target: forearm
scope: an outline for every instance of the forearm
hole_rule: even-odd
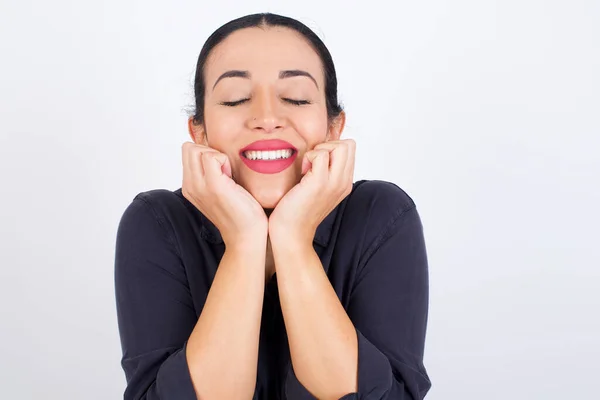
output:
[[[356,332],[354,327],[331,285],[318,256],[311,245],[290,246],[289,242],[280,244],[272,241],[280,295],[280,300],[290,347],[293,368],[297,378],[318,399],[338,399],[344,395],[357,390],[357,375],[358,353]]]
[[[254,393],[256,382],[260,328],[264,288],[264,273],[266,246],[266,234],[264,240],[258,239],[241,247],[227,248],[220,263],[199,319],[188,341],[186,355],[191,376],[197,396],[204,400],[219,399],[250,399]]]

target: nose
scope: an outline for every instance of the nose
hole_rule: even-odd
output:
[[[254,130],[262,130],[267,133],[268,133],[281,128],[284,126],[284,119],[278,106],[277,98],[267,90],[262,90],[253,96],[248,123],[250,128]]]

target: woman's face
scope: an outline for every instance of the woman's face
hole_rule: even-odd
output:
[[[234,32],[212,50],[206,62],[204,74],[206,91],[205,95],[204,124],[196,125],[189,121],[190,134],[195,143],[207,145],[227,155],[230,161],[234,180],[252,194],[264,209],[272,209],[287,192],[300,181],[303,155],[317,144],[329,140],[338,140],[344,125],[345,117],[343,113],[330,125],[327,115],[322,64],[318,55],[301,35],[291,29],[280,27],[246,28]],[[296,158],[290,166],[279,172],[259,172],[250,168],[243,160],[240,151],[254,141],[280,139],[289,143],[297,150]],[[261,161],[265,164],[273,161]]]

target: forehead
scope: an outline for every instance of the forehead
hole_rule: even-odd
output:
[[[263,28],[253,27],[241,29],[232,33],[211,51],[205,66],[205,74],[208,85],[216,79],[219,75],[228,70],[248,70],[252,76],[276,77],[280,70],[286,70],[301,69],[311,73],[320,84],[323,80],[321,60],[309,43],[302,35],[291,29],[283,27],[267,27]]]

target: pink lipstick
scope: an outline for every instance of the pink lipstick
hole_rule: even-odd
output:
[[[291,166],[294,162],[297,156],[298,152],[296,148],[288,142],[278,139],[272,139],[270,140],[262,140],[254,142],[240,150],[240,156],[245,165],[256,172],[267,174],[273,174],[281,172]],[[245,152],[251,152],[247,157]]]

